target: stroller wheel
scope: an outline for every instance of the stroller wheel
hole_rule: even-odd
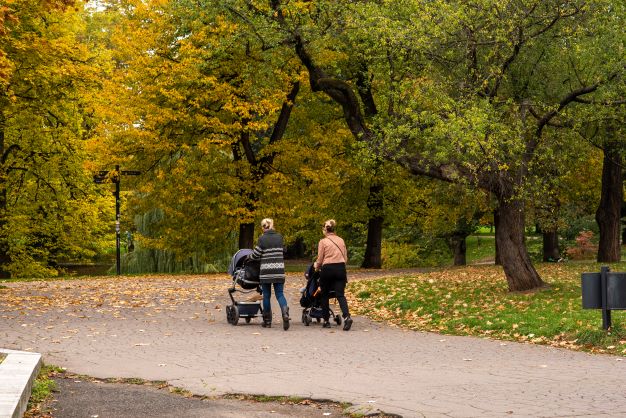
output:
[[[321,318],[316,318],[317,323],[320,323],[321,322]]]
[[[233,304],[232,308],[231,313],[232,311],[232,319],[231,323],[233,326],[237,325],[237,324],[239,320],[239,310],[237,306]]]
[[[341,325],[342,321],[342,319],[340,315],[336,315],[334,319],[337,325]]]
[[[304,326],[309,326],[311,322],[309,317],[306,312],[307,311],[303,311],[302,316],[302,322],[306,325]]]
[[[246,323],[250,323],[251,322],[251,318],[250,317],[246,317],[245,320]]]
[[[226,315],[227,321],[230,325],[232,322],[232,307],[229,305],[227,305],[226,308]]]

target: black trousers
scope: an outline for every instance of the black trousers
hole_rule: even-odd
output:
[[[328,321],[330,316],[329,309],[329,301],[330,297],[335,297],[337,300],[341,309],[343,317],[346,318],[350,316],[347,301],[344,294],[347,281],[347,276],[345,263],[334,263],[332,264],[326,264],[322,266],[320,276],[321,298],[322,314],[325,321]]]

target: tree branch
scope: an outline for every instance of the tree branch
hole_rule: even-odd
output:
[[[593,92],[597,90],[600,84],[597,83],[593,85],[580,88],[571,92],[562,99],[559,103],[557,108],[547,113],[539,120],[535,135],[536,138],[540,138],[544,128],[550,121],[554,117],[561,111],[569,104],[573,102],[580,96],[588,94]],[[534,152],[534,146],[532,150]]]
[[[1,162],[3,163],[1,164],[5,164],[11,152],[21,150],[20,146],[16,144],[12,144],[12,145],[8,147],[6,151],[3,153]]]

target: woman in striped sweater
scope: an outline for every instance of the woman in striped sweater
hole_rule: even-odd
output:
[[[261,225],[263,232],[259,239],[249,259],[260,261],[260,275],[259,277],[262,289],[263,299],[263,327],[271,327],[272,318],[271,305],[271,301],[272,285],[273,285],[276,297],[281,309],[284,330],[289,329],[289,310],[287,301],[284,295],[285,271],[283,253],[283,236],[274,230],[274,224],[272,219],[267,218],[262,220]]]

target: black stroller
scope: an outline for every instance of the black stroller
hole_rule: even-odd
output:
[[[320,272],[315,270],[312,263],[304,274],[307,279],[306,286],[301,289],[301,294],[300,305],[304,308],[302,314],[302,321],[307,327],[311,324],[314,318],[319,323],[323,317],[321,303],[322,297],[320,289],[319,291]],[[340,315],[335,315],[333,311],[329,308],[330,317],[333,318],[337,325],[341,325],[342,319]],[[332,291],[328,295],[333,298],[336,292]]]
[[[240,318],[244,318],[246,323],[250,323],[251,319],[261,315],[263,312],[260,301],[236,301],[233,296],[234,292],[239,292],[243,294],[248,294],[254,292],[260,293],[259,266],[259,262],[246,262],[247,258],[253,251],[249,249],[241,249],[234,255],[228,268],[228,273],[232,276],[233,282],[232,287],[227,289],[233,305],[226,305],[227,322],[236,326]],[[238,285],[243,290],[237,289]]]

